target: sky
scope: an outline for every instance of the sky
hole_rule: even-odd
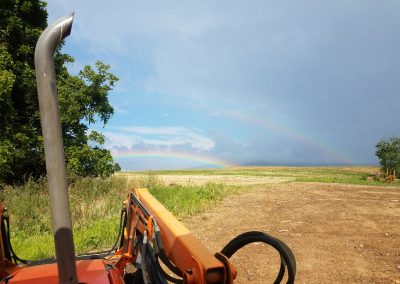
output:
[[[112,6],[109,1],[54,0],[48,3],[49,23],[73,11],[75,15],[72,31],[62,51],[75,58],[75,63],[67,68],[75,74],[85,65],[93,65],[97,59],[111,65],[111,71],[120,79],[108,96],[116,112],[106,126],[98,124],[90,125],[90,129],[101,131],[106,137],[105,146],[124,170],[174,169],[264,164],[285,165],[376,164],[375,145],[379,140],[400,135],[399,111],[400,105],[400,0],[372,1],[368,0],[338,1],[209,1],[115,1]]]

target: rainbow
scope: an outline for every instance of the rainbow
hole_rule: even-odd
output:
[[[235,119],[241,122],[259,126],[273,131],[300,142],[304,144],[315,148],[322,152],[327,154],[338,162],[349,164],[354,164],[355,160],[350,156],[345,154],[331,146],[301,132],[285,126],[277,124],[270,120],[253,116],[246,116],[237,112],[230,111],[224,112],[221,114]]]
[[[141,158],[164,158],[175,159],[180,160],[191,161],[206,165],[221,168],[225,168],[237,166],[236,164],[211,157],[201,154],[195,154],[186,152],[170,151],[125,151],[121,152],[117,151],[112,151],[111,153],[113,157],[118,159]]]

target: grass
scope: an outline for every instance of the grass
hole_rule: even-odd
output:
[[[131,187],[145,187],[179,219],[199,212],[230,194],[238,193],[242,188],[238,186],[228,186],[212,183],[201,186],[195,186],[167,185],[162,183],[155,174],[151,173],[142,178],[128,180],[120,176],[115,176],[107,179],[93,178],[85,178],[77,180],[69,186],[70,204],[73,223],[75,250],[78,254],[111,248],[118,230],[121,205]],[[6,187],[0,193],[1,202],[6,205],[10,216],[11,225],[11,240],[14,250],[20,258],[34,260],[52,257],[55,255],[48,193],[45,180],[35,181],[29,180],[25,185],[17,187]]]
[[[169,210],[178,218],[182,218],[201,212],[216,202],[221,200],[226,196],[238,193],[244,188],[240,186],[227,186],[222,184],[208,183],[207,184],[199,186],[192,185],[192,186],[175,185],[169,186],[163,184],[159,184],[150,188],[150,193],[158,199]]]
[[[125,178],[117,177],[107,179],[85,178],[76,181],[69,187],[71,213],[73,222],[74,238],[77,254],[111,247],[117,233],[121,206],[128,190]],[[37,182],[29,181],[21,187],[7,187],[0,192],[0,199],[7,208],[10,216],[11,238],[13,247],[19,257],[32,260],[50,257],[54,256],[54,246],[52,230],[52,225],[48,194],[45,179]]]
[[[281,167],[275,166],[273,167],[238,167],[223,169],[207,169],[185,170],[154,171],[152,174],[160,176],[165,175],[208,175],[231,176],[265,177],[276,177],[289,178],[293,181],[302,182],[312,182],[335,183],[348,184],[371,185],[379,185],[400,186],[400,181],[391,184],[385,183],[381,180],[374,180],[367,179],[368,176],[379,175],[379,167],[375,166],[357,167]],[[126,176],[137,176],[148,175],[148,172],[127,172],[120,174]]]

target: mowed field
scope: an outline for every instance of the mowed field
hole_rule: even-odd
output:
[[[400,283],[400,187],[398,181],[394,184],[387,184],[367,178],[379,170],[375,167],[326,168],[320,167],[310,168],[258,167],[214,170],[169,171],[152,172],[153,178],[170,186],[206,184],[210,182],[242,187],[242,189],[196,214],[182,218],[183,223],[213,252],[221,250],[232,238],[245,231],[264,231],[284,241],[294,252],[297,262],[297,276],[296,283]],[[254,244],[247,246],[232,257],[238,272],[237,283],[272,283],[279,269],[279,257],[273,250],[261,244]],[[120,173],[130,179],[142,178],[150,173]]]

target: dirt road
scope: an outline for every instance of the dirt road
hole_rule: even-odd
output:
[[[240,195],[231,197],[223,201],[209,211],[184,220],[185,225],[213,252],[218,251],[231,239],[242,232],[254,230],[266,232],[286,242],[295,254],[297,262],[297,274],[296,283],[400,283],[400,188],[354,186],[323,184],[287,183],[285,184],[255,185],[252,190]],[[233,256],[234,263],[238,271],[237,283],[272,283],[279,269],[278,255],[271,249],[261,244],[253,244],[246,247]]]

